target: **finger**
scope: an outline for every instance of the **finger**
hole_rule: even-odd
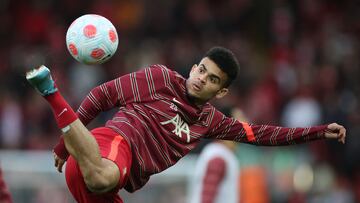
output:
[[[334,139],[339,138],[339,134],[337,133],[328,132],[326,137],[332,139]]]
[[[347,135],[346,134],[346,129],[345,128],[341,128],[339,131],[339,133],[343,136]]]
[[[59,171],[61,174],[62,170],[61,162],[59,162],[57,166],[58,173]]]
[[[338,142],[344,144],[344,142],[343,138],[338,138]]]
[[[340,129],[339,135],[340,133],[340,139],[343,144],[345,144],[346,136],[346,130],[347,129],[344,128]]]
[[[55,167],[59,166],[58,165],[58,159],[56,157],[54,160],[55,163],[54,164]]]
[[[344,144],[343,135],[344,134],[340,133],[339,132],[338,141]]]
[[[328,125],[328,129],[332,131],[334,131],[338,130],[340,126],[338,125],[340,124],[335,123],[331,123],[333,124]]]
[[[341,137],[338,139],[338,143],[339,142],[343,144],[345,144],[345,140]]]
[[[333,123],[333,125],[332,123],[330,127],[329,125],[329,129],[332,131],[336,132],[340,132],[341,130],[345,130],[345,128],[343,126],[336,123]]]
[[[56,167],[57,163],[56,155],[53,151],[54,164],[55,168]]]
[[[342,134],[341,138],[340,139],[343,145],[344,143],[345,145],[346,138],[346,134]]]
[[[62,172],[62,168],[65,162],[61,161],[58,166],[58,170],[61,174]]]

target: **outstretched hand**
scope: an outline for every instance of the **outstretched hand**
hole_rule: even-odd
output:
[[[346,129],[342,126],[336,123],[332,123],[328,125],[326,130],[325,131],[325,137],[331,139],[336,139],[340,142],[344,144],[345,144],[346,134]]]
[[[62,173],[62,168],[64,164],[66,161],[67,160],[64,160],[58,157],[54,151],[53,153],[55,164],[53,165],[57,168],[58,172]]]

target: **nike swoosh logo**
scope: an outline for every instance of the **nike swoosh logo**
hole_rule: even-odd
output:
[[[57,116],[59,117],[64,113],[68,111],[67,107],[66,109],[65,107]]]
[[[173,98],[173,100],[174,102],[182,105],[182,103],[175,98]]]

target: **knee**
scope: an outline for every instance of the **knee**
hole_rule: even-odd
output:
[[[91,170],[87,171],[87,173],[83,175],[85,184],[90,191],[96,193],[104,193],[109,191],[115,188],[119,182],[120,174],[120,173],[117,167],[113,162],[109,162],[108,160],[105,160],[105,164],[101,167]],[[106,164],[106,163],[110,163],[111,164]]]
[[[85,176],[84,177],[84,181],[86,185],[87,188],[92,192],[98,194],[106,193],[107,192],[114,188],[116,185],[114,181],[109,179],[109,177],[104,175],[102,172],[92,172]]]

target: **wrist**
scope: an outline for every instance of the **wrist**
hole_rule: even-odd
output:
[[[55,146],[53,150],[56,155],[60,158],[64,160],[67,160],[69,156],[70,155],[65,146],[64,140],[62,136],[59,141]]]

